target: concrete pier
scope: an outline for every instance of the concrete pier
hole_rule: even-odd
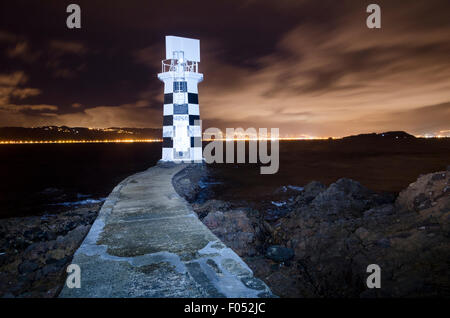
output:
[[[252,272],[239,256],[226,246],[199,220],[186,201],[177,194],[172,184],[172,177],[182,170],[187,164],[160,164],[143,172],[130,176],[116,186],[103,205],[96,220],[87,236],[75,254],[72,263],[81,266],[81,288],[69,288],[65,285],[59,297],[272,297],[269,288],[260,280],[254,277]]]

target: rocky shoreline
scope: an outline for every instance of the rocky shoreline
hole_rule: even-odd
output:
[[[66,274],[65,269],[72,259],[73,255],[83,240],[97,216],[102,203],[95,203],[72,208],[67,211],[48,215],[0,219],[0,297],[56,297],[64,284]]]
[[[202,180],[209,178],[208,168],[203,165],[186,169],[174,178],[174,185],[179,194],[185,197],[204,224],[226,244],[244,259],[257,277],[265,281],[274,293],[282,297],[450,297],[450,169],[421,176],[398,195],[376,193],[366,188],[356,181],[343,178],[328,186],[315,181],[309,183],[291,200],[277,202],[269,208],[263,205],[256,209],[249,205],[202,198],[207,190],[202,185]],[[365,283],[368,275],[366,269],[369,264],[378,264],[382,270],[382,289],[368,289]],[[284,188],[278,196],[283,197]]]
[[[203,165],[192,165],[173,177],[173,184],[177,192],[189,202],[201,221],[229,247],[233,249],[249,266],[257,277],[263,280],[277,296],[285,297],[450,297],[450,170],[422,175],[397,196],[377,193],[369,190],[356,181],[344,178],[328,186],[314,181],[301,188],[289,189],[285,186],[270,195],[269,205],[262,202],[257,207],[243,202],[226,202],[215,199],[207,184],[212,183],[210,167]],[[87,234],[101,207],[101,202],[71,209],[57,214],[4,219],[0,219],[0,297],[56,297],[63,286],[66,275],[65,268],[71,262],[73,255]],[[382,270],[382,289],[368,289],[365,284],[367,274],[366,269],[369,264],[378,264]]]

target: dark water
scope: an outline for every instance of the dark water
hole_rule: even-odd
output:
[[[284,186],[302,187],[312,180],[320,181],[328,185],[343,177],[351,178],[376,191],[397,192],[406,187],[421,174],[443,170],[450,164],[450,139],[389,140],[378,142],[330,140],[312,141],[289,141],[280,143],[280,161],[278,173],[271,175],[261,175],[258,164],[208,164],[211,173],[208,182],[214,198],[230,201],[261,202],[276,200],[275,205],[298,190],[291,188],[284,192]],[[161,143],[132,143],[130,144],[48,144],[26,145],[0,145],[0,217],[44,214],[68,207],[58,204],[105,198],[118,183],[129,175],[146,169],[156,164],[161,156]]]
[[[295,194],[296,190],[292,186],[301,187],[314,180],[321,182],[328,185],[344,177],[358,181],[369,189],[379,192],[387,192],[395,194],[405,188],[422,174],[445,170],[450,163],[450,138],[443,139],[418,139],[398,140],[394,139],[378,140],[322,140],[300,141],[286,141],[280,143],[280,158],[279,171],[275,174],[261,176],[258,164],[210,164],[213,179],[221,183],[213,188],[215,198],[231,202],[254,202],[258,203],[267,202],[271,205],[271,200],[282,201]]]
[[[107,196],[118,183],[129,175],[146,169],[156,164],[161,156],[161,143],[142,143],[118,144],[107,143],[103,144],[58,144],[0,145],[0,217],[35,215],[52,212],[60,208],[64,208],[64,203],[103,198]]]

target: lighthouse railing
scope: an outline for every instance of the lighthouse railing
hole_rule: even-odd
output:
[[[174,59],[168,59],[162,61],[162,73],[169,72],[175,72],[178,65],[178,60]],[[193,61],[186,61],[182,64],[185,72],[191,72],[198,73],[198,63]]]

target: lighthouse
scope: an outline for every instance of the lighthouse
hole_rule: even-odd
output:
[[[164,83],[163,136],[162,161],[185,162],[197,162],[202,161],[202,149],[199,105],[198,92],[198,83],[203,80],[203,74],[198,72],[198,65],[200,61],[200,41],[197,39],[193,39],[174,36],[165,36],[166,48],[166,56],[162,63],[162,72],[158,74],[158,78]]]

